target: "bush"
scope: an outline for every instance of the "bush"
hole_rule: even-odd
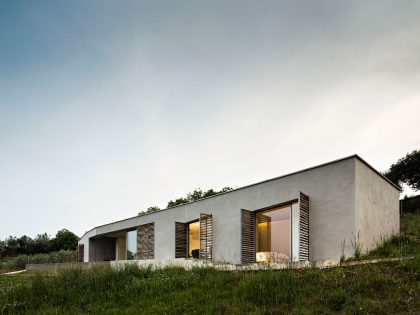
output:
[[[47,254],[37,254],[32,256],[26,255],[20,255],[16,257],[8,258],[0,262],[0,269],[11,270],[21,270],[26,268],[26,264],[31,264],[54,263],[72,262],[76,261],[76,251],[62,250],[58,252],[54,252]]]

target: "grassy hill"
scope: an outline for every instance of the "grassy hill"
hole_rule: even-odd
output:
[[[321,270],[317,269],[301,270],[228,272],[211,269],[195,269],[188,271],[178,268],[169,268],[161,270],[141,269],[131,265],[123,270],[112,270],[108,268],[97,268],[86,271],[76,270],[68,270],[56,276],[37,275],[33,276],[0,277],[0,312],[7,314],[19,313],[34,314],[182,314],[329,314],[333,313],[356,314],[420,314],[420,261],[419,248],[420,214],[409,214],[402,217],[402,236],[384,242],[380,248],[365,257],[398,256],[402,254],[416,254],[416,259],[400,261]]]

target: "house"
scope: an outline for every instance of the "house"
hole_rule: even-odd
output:
[[[357,247],[364,252],[375,247],[380,240],[399,232],[399,189],[381,174],[356,154],[348,157],[236,189],[186,204],[148,214],[138,216],[96,227],[86,233],[79,241],[79,261],[88,262],[124,260],[155,260],[168,262],[189,259],[197,259],[238,264],[265,262],[287,262],[291,261],[336,259],[353,256]]]

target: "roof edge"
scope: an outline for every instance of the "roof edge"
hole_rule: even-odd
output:
[[[135,216],[105,224],[97,226],[86,232],[83,235],[80,239],[81,239],[88,233],[100,227],[119,222],[121,222],[143,216],[150,215],[163,211],[174,209],[180,207],[212,198],[231,193],[236,191],[254,186],[276,180],[308,171],[340,162],[353,158],[356,158],[381,177],[396,189],[400,192],[403,191],[393,183],[381,173],[373,167],[358,155],[354,154],[349,156],[348,156],[328,162],[296,171],[272,178],[251,184],[233,189],[225,192],[223,192],[207,197],[194,201],[188,202],[183,204],[168,208],[162,209],[156,212],[140,214]]]

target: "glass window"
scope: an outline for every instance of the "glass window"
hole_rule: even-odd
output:
[[[127,232],[126,240],[127,242],[127,254],[126,259],[128,260],[132,260],[137,259],[137,232],[138,231],[135,230]]]
[[[290,223],[291,205],[289,205],[256,213],[256,262],[277,262],[290,261],[291,251],[291,225]]]
[[[193,258],[199,258],[200,240],[200,226],[199,221],[198,221],[188,224],[188,257]]]

